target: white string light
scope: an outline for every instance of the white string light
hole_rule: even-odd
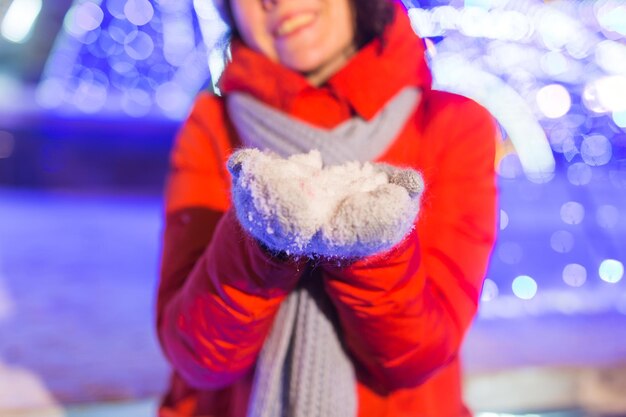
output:
[[[0,32],[5,39],[15,43],[24,43],[29,39],[36,21],[41,11],[42,5],[42,0],[14,0],[9,6],[3,19],[0,28]]]

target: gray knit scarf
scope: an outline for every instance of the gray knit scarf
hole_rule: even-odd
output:
[[[323,288],[322,277],[309,271],[303,278],[302,283],[281,305],[258,359],[248,409],[248,417],[353,417],[357,415],[356,378],[352,362],[343,345],[331,303]],[[275,152],[284,157],[316,149],[320,151],[325,165],[332,165],[357,160],[363,162],[374,160],[387,150],[406,124],[418,101],[419,93],[416,88],[406,88],[399,93],[370,121],[355,117],[330,130],[321,129],[293,118],[245,94],[234,93],[227,96],[228,113],[244,145]]]

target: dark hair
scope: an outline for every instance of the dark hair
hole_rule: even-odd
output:
[[[393,21],[395,9],[391,0],[350,0],[355,10],[356,26],[356,44],[359,48],[376,38],[380,38],[384,42],[383,36],[385,28]],[[230,4],[230,0],[224,0],[224,7],[225,17],[230,24],[231,28],[229,34],[231,39],[240,39],[241,37],[235,25]]]

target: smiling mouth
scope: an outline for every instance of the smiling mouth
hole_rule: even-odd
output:
[[[276,35],[281,37],[289,35],[310,24],[315,18],[315,13],[302,13],[286,19],[280,24],[276,30]]]

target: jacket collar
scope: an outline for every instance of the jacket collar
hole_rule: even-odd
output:
[[[249,48],[240,41],[233,41],[231,47],[232,61],[227,66],[219,83],[222,93],[239,92],[247,93],[271,106],[288,113],[295,99],[310,89],[330,89],[334,95],[348,102],[356,114],[369,121],[392,97],[405,87],[414,86],[423,89],[431,89],[431,75],[424,58],[424,43],[413,33],[406,11],[397,3],[394,21],[387,29],[384,36],[384,47],[379,39],[374,40],[359,50],[344,67],[335,74],[322,86],[314,87],[299,73],[270,60],[263,55]]]

